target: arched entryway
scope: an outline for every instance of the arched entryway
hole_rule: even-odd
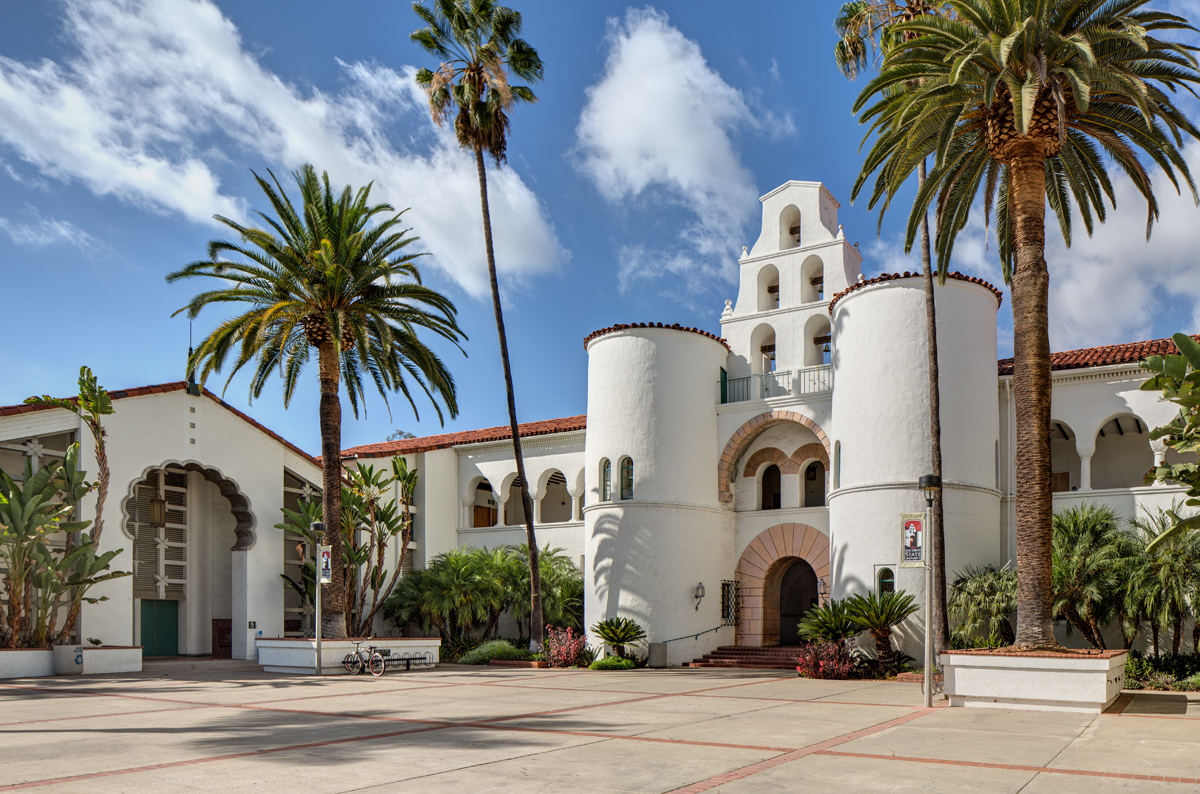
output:
[[[813,568],[805,559],[795,559],[783,572],[780,585],[779,604],[780,619],[779,645],[799,645],[798,625],[805,615],[818,601],[817,577]]]
[[[804,562],[812,572],[812,580],[827,579],[830,574],[828,537],[814,527],[796,523],[776,525],[764,531],[748,544],[737,565],[736,574],[741,600],[736,642],[744,646],[778,646],[784,630],[782,608],[785,589],[789,599],[798,598],[801,605],[807,596],[809,606],[816,592],[806,595],[803,589],[805,581],[815,590],[815,582],[803,576],[804,567],[789,576],[795,563]],[[788,600],[788,620],[792,619],[796,602]]]

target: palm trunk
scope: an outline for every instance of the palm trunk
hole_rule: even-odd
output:
[[[331,583],[321,586],[322,610],[322,637],[326,639],[346,639],[346,590],[345,571],[342,554],[341,511],[341,489],[342,485],[340,447],[341,413],[339,394],[339,358],[336,341],[328,339],[319,348],[320,405],[319,411],[322,451],[323,518],[326,525],[322,543],[331,547]]]
[[[495,263],[488,198],[486,173],[482,147],[477,144],[474,149],[479,181],[486,253],[493,304],[505,380],[507,402],[517,474],[519,479],[529,552],[529,566],[531,581],[530,650],[540,651],[542,646],[542,602],[538,550],[534,528],[533,507],[523,461],[522,448],[519,433],[514,391]]]
[[[1158,647],[1159,649],[1159,624],[1151,622],[1152,640],[1152,647],[1151,651],[1156,658],[1159,654]]]
[[[931,453],[931,473],[941,479],[942,473],[940,414],[940,382],[937,336],[936,310],[928,219],[926,215],[921,222],[921,253],[926,299],[927,352],[928,358]],[[945,534],[943,528],[943,490],[937,490],[934,495],[931,517],[933,581],[933,619],[936,632],[936,647],[939,651],[950,648],[950,634],[948,622],[945,552]],[[918,166],[919,187],[926,182],[926,165],[923,159]]]
[[[1182,626],[1183,622],[1182,617],[1179,617],[1174,621],[1173,628],[1172,655],[1179,655],[1182,636]]]
[[[1051,459],[1049,438],[1050,426],[1051,376],[1048,330],[1048,271],[1044,256],[1045,224],[1045,182],[1044,159],[1037,141],[1016,144],[1008,165],[1013,222],[1013,247],[1015,263],[1010,284],[1014,321],[1014,363],[1013,392],[1016,420],[1016,542],[1018,577],[1018,621],[1015,644],[1022,648],[1057,647],[1052,614],[1052,498],[1050,484]]]
[[[1200,654],[1200,615],[1197,615],[1192,629],[1193,649],[1193,654]]]
[[[871,633],[875,644],[877,657],[882,671],[891,671],[895,666],[895,661],[894,654],[891,643],[891,630],[885,631],[872,631]]]

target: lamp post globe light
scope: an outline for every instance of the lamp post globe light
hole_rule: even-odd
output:
[[[924,657],[924,707],[932,707],[932,691],[934,682],[933,667],[933,617],[932,613],[933,595],[932,589],[933,585],[932,569],[933,557],[933,534],[928,531],[933,503],[936,493],[941,490],[942,484],[940,476],[928,474],[920,477],[918,481],[918,488],[924,494],[927,504],[927,509],[922,527],[924,538],[923,560],[926,574],[925,652]]]

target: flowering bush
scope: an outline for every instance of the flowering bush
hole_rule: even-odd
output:
[[[583,665],[586,646],[586,635],[574,633],[570,627],[562,629],[547,625],[544,643],[545,655],[551,667],[575,667]]]
[[[797,671],[801,677],[820,679],[849,679],[854,673],[857,663],[851,652],[848,641],[843,640],[811,643],[802,649],[797,659]]]

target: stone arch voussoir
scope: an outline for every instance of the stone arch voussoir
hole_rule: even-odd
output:
[[[737,565],[736,571],[740,600],[739,618],[736,630],[736,644],[756,647],[779,644],[779,589],[784,571],[796,560],[805,560],[812,567],[818,579],[830,576],[830,551],[828,537],[818,529],[804,524],[787,523],[774,526],[764,531],[748,544]]]
[[[727,503],[732,501],[731,484],[736,474],[737,461],[757,436],[770,427],[789,422],[805,426],[816,435],[824,451],[827,469],[830,452],[830,441],[817,423],[802,414],[792,411],[768,411],[754,417],[746,422],[734,432],[722,453],[718,465],[718,500]]]

